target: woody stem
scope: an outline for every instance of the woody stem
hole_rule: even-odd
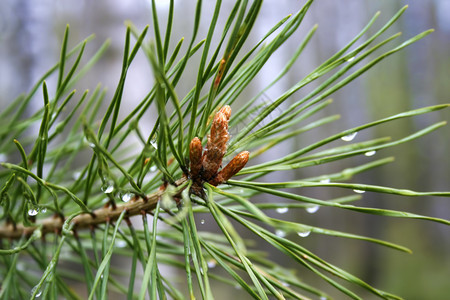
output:
[[[154,210],[164,191],[165,190],[159,190],[156,192],[151,194],[144,199],[140,198],[134,200],[117,206],[113,209],[112,207],[104,207],[94,210],[92,214],[83,213],[75,217],[72,221],[74,230],[90,228],[100,224],[117,220],[122,212],[126,210],[126,216],[129,217],[140,214],[142,212],[148,212]],[[17,226],[8,225],[0,227],[0,238],[19,239],[24,235],[29,237],[41,224],[42,226],[41,230],[43,234],[48,233],[56,233],[61,232],[64,220],[58,217],[49,217],[39,221],[35,226],[25,226],[21,224],[15,225]],[[176,186],[181,185],[187,181],[187,179],[183,177],[176,182]]]

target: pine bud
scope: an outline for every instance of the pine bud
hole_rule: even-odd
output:
[[[217,175],[215,178],[210,181],[210,184],[216,186],[221,183],[225,182],[240,171],[246,164],[248,162],[249,156],[249,152],[247,151],[243,151],[235,156]]]
[[[226,105],[224,106],[218,111],[224,114],[227,119],[228,122],[231,116],[231,107],[228,105]]]
[[[189,152],[190,160],[190,174],[192,178],[194,178],[198,177],[202,167],[202,145],[200,140],[197,136],[191,141],[190,146],[190,154]]]
[[[203,155],[203,172],[202,177],[207,181],[214,177],[221,166],[222,160],[226,152],[227,147],[227,143],[229,139],[228,128],[228,120],[231,114],[231,109],[229,106],[225,106],[218,112],[217,112],[212,123],[207,145],[205,152]]]

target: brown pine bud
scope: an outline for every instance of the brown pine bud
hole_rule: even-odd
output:
[[[229,120],[231,116],[231,107],[228,105],[226,105],[222,107],[219,111],[220,112],[222,112],[226,117],[228,121],[229,121]]]
[[[190,160],[190,175],[193,179],[194,178],[198,177],[202,167],[202,145],[200,140],[197,136],[191,141],[190,146],[190,154],[189,152]]]
[[[229,139],[228,128],[228,119],[231,114],[231,110],[228,105],[217,112],[212,123],[210,133],[208,137],[208,141],[206,149],[203,155],[203,172],[202,177],[207,181],[215,176],[222,163],[222,159],[226,152],[227,147],[227,143]],[[224,109],[224,112],[221,110]]]
[[[228,116],[222,112],[218,111],[215,116],[211,125],[210,135],[208,137],[208,143],[216,144],[219,143],[225,133],[228,134]]]
[[[210,181],[210,184],[216,186],[221,183],[225,182],[240,171],[246,164],[248,162],[249,156],[249,152],[247,151],[243,151],[235,156],[217,175],[215,178]]]

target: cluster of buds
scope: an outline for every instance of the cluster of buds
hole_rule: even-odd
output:
[[[196,186],[201,188],[203,182],[207,182],[215,186],[225,182],[241,170],[246,164],[249,158],[249,151],[244,151],[238,154],[223,168],[219,171],[222,165],[222,160],[226,152],[227,147],[227,143],[230,137],[228,131],[228,124],[231,114],[231,110],[230,106],[226,105],[217,112],[213,119],[207,145],[204,151],[200,139],[196,137],[190,142],[190,171],[189,175]]]

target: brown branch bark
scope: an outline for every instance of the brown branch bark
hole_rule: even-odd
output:
[[[148,212],[154,210],[160,198],[164,192],[164,190],[160,190],[150,195],[145,199],[139,198],[115,207],[115,210],[111,207],[104,207],[94,210],[92,215],[87,213],[84,213],[77,216],[72,220],[74,230],[90,228],[108,221],[112,222],[118,219],[121,213],[126,209],[128,217],[140,214],[143,212]],[[0,227],[0,238],[19,239],[24,235],[29,236],[42,224],[42,234],[51,233],[57,233],[61,232],[64,220],[58,217],[50,217],[40,220],[38,220],[36,226],[25,227],[21,224],[17,224],[15,227],[11,224]],[[176,182],[176,186],[183,184],[187,179],[184,177]]]

